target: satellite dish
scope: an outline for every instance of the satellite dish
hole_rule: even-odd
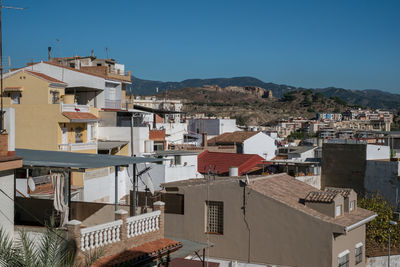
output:
[[[150,178],[148,174],[144,179],[143,183],[144,181],[144,183],[147,187],[153,196],[154,194],[154,186],[151,179]]]
[[[35,184],[34,180],[30,177],[28,179],[28,186],[31,192],[32,190],[32,192],[35,191]]]

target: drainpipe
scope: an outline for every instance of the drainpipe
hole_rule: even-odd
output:
[[[115,166],[115,211],[119,210],[118,209],[118,172],[119,166]]]

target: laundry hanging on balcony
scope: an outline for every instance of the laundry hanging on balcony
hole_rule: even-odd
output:
[[[68,207],[65,203],[64,195],[65,185],[65,175],[62,173],[52,173],[51,176],[53,184],[54,192],[54,201],[53,203],[55,210],[59,212],[61,216],[60,217],[60,226],[65,226],[68,221],[68,211],[69,213]]]

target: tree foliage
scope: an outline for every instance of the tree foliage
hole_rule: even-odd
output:
[[[95,251],[85,255],[84,262],[77,258],[77,247],[74,240],[70,240],[65,237],[65,231],[53,228],[54,227],[46,227],[46,231],[42,234],[40,238],[31,236],[26,232],[22,230],[19,233],[19,237],[13,242],[5,233],[1,228],[0,231],[0,266],[5,267],[47,267],[70,266],[91,266],[95,261],[101,257],[103,251]]]
[[[378,216],[373,220],[367,224],[366,229],[366,236],[367,244],[373,245],[371,246],[377,245],[381,247],[386,247],[388,243],[388,237],[389,221],[394,219],[393,214],[392,208],[389,204],[383,197],[381,194],[377,193],[377,194],[365,197],[361,197],[358,201],[358,206],[362,208],[376,212]],[[398,225],[395,226],[391,225],[392,234],[391,235],[391,241],[394,248],[400,245],[400,226]]]

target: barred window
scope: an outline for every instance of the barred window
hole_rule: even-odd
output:
[[[362,262],[362,257],[363,257],[362,253],[363,247],[361,243],[360,245],[356,245],[355,252],[355,263],[357,264]]]
[[[343,255],[339,255],[338,262],[338,267],[349,267],[349,253],[347,253]]]
[[[223,234],[223,202],[217,201],[206,201],[207,219],[206,231],[207,233],[218,234]]]

